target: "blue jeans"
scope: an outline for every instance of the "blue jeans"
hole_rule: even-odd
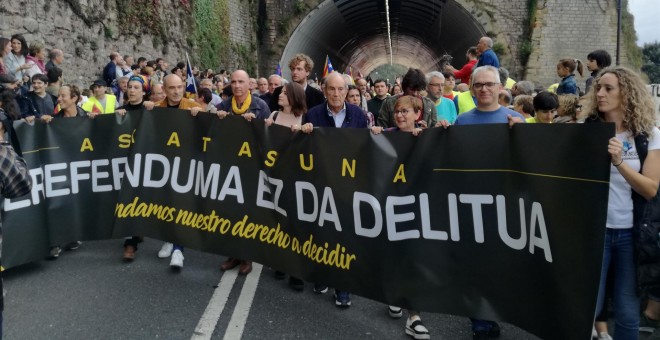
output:
[[[632,229],[613,229],[607,228],[605,238],[604,252],[598,296],[596,314],[600,312],[604,305],[605,289],[608,268],[614,271],[613,302],[614,306],[615,330],[613,338],[619,340],[638,339],[639,325],[640,300],[636,292],[636,273],[634,259],[634,245]]]

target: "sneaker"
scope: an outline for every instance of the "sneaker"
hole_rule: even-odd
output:
[[[350,293],[346,291],[335,290],[335,294],[334,294],[336,306],[341,307],[347,307],[351,306]]]
[[[63,248],[68,251],[69,251],[78,249],[82,243],[81,241],[75,241],[68,244]]]
[[[171,255],[171,257],[170,266],[176,268],[181,268],[183,267],[183,263],[184,257],[181,251],[177,249],[178,250],[173,251]]]
[[[405,333],[415,339],[430,339],[430,335],[427,329],[419,318],[411,319],[413,318],[408,318],[405,329]]]
[[[304,281],[301,279],[291,276],[289,278],[289,285],[293,290],[298,291],[302,291],[304,288]]]
[[[644,312],[643,311],[640,315],[639,322],[639,332],[652,333],[653,333],[655,329],[660,327],[660,321],[648,318]]]
[[[401,318],[403,314],[402,312],[402,308],[390,305],[389,307],[388,305],[388,312],[391,318],[397,319]]]
[[[313,291],[317,294],[323,294],[327,293],[328,289],[328,287],[324,285],[320,284],[314,284]]]
[[[606,332],[600,332],[598,335],[597,339],[600,340],[613,340],[613,338]]]
[[[173,249],[173,244],[171,243],[165,242],[167,243],[164,243],[160,250],[159,249],[158,256],[160,258],[165,258],[169,257],[172,253]]]
[[[57,259],[59,256],[62,250],[61,249],[59,246],[54,246],[56,247],[51,247],[50,252],[49,258],[53,259]]]

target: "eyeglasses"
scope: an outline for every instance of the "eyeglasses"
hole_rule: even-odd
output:
[[[400,115],[404,117],[408,115],[410,113],[414,111],[406,109],[404,110],[395,111],[393,112],[395,117],[400,114]]]
[[[473,84],[473,88],[476,90],[481,90],[484,86],[488,89],[493,89],[496,85],[501,84],[498,82],[489,82],[485,83],[475,83]]]

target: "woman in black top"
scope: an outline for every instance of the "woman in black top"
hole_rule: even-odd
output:
[[[127,111],[142,110],[145,106],[144,107],[145,98],[148,98],[149,83],[143,76],[137,75],[130,78],[128,82],[126,96],[125,100],[125,104],[116,110],[116,113],[123,116]]]
[[[130,78],[128,82],[125,101],[125,105],[122,106],[115,111],[119,115],[123,116],[128,111],[142,110],[145,106],[145,98],[148,98],[149,83],[143,76],[137,75]],[[125,238],[124,246],[123,259],[128,262],[134,260],[138,245],[141,241],[143,237],[136,236]]]

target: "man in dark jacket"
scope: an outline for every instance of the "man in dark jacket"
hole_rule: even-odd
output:
[[[296,54],[289,62],[289,67],[291,71],[291,77],[293,82],[298,82],[305,90],[307,108],[311,108],[322,103],[324,99],[323,93],[319,90],[313,87],[308,85],[307,81],[314,64],[310,57],[304,54]]]
[[[315,127],[359,128],[367,128],[367,122],[365,114],[358,106],[344,102],[348,89],[343,79],[339,73],[334,72],[327,76],[325,84],[325,95],[327,99],[324,103],[318,105],[309,110],[305,116],[305,122],[311,123]]]

